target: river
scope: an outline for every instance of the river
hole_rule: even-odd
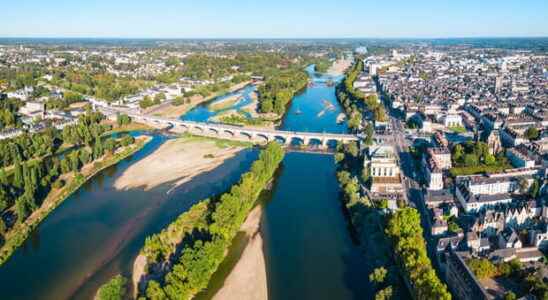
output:
[[[336,177],[336,166],[332,155],[323,154],[290,152],[285,156],[280,174],[272,191],[272,197],[264,206],[262,225],[267,271],[269,299],[363,299],[372,298],[373,294],[368,283],[368,265],[358,248],[353,242],[349,233],[339,197],[339,189]],[[342,133],[349,131],[346,122],[337,125],[336,119],[341,110],[336,98],[334,86],[325,83],[329,80],[342,80],[313,73],[312,66],[307,69],[313,83],[293,99],[281,126],[281,130],[291,130]],[[328,104],[332,105],[331,109],[325,110]]]
[[[33,234],[0,269],[0,298],[4,300],[41,299],[91,299],[99,286],[117,273],[130,274],[134,259],[143,245],[145,237],[160,230],[198,201],[223,192],[238,180],[242,172],[246,171],[257,156],[257,150],[245,150],[233,158],[226,161],[221,167],[197,177],[168,194],[169,184],[144,192],[140,189],[125,191],[117,191],[113,186],[114,182],[130,165],[151,153],[167,139],[161,135],[155,135],[152,141],[136,154],[114,166],[103,171],[88,182],[77,192],[68,198],[41,223]]]
[[[144,192],[140,189],[119,192],[113,188],[113,183],[131,164],[147,156],[167,139],[161,135],[155,135],[151,143],[132,157],[100,173],[62,204],[39,226],[34,234],[0,269],[0,291],[3,299],[90,299],[100,285],[119,272],[129,276],[133,261],[147,236],[160,230],[197,201],[222,192],[229,188],[250,165],[257,155],[256,150],[245,150],[213,171],[199,176],[166,195],[167,185]],[[265,199],[262,227],[270,299],[365,299],[373,297],[367,278],[367,263],[351,240],[339,199],[339,189],[335,175],[333,155],[289,152],[285,158],[269,199]],[[281,129],[340,133],[348,130],[346,123],[337,124],[336,119],[341,110],[335,96],[334,86],[326,84],[327,80],[341,80],[317,75],[309,68],[312,84],[293,99],[281,124]],[[204,104],[190,111],[183,118],[204,122],[215,114]],[[240,91],[243,98],[236,106],[246,105],[254,86],[249,86]]]

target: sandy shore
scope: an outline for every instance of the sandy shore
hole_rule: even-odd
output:
[[[352,61],[351,60],[343,59],[339,59],[334,62],[332,66],[328,69],[327,74],[335,76],[342,75],[346,69],[347,69],[352,65]]]
[[[223,94],[233,92],[239,90],[243,88],[252,82],[246,81],[235,85],[228,89],[228,91],[221,93],[214,93],[206,97],[203,97],[199,95],[195,95],[190,98],[190,103],[185,103],[177,106],[170,104],[165,105],[161,104],[150,108],[145,110],[145,114],[163,117],[171,118],[175,118],[179,117],[189,111],[196,106],[200,104],[211,100],[216,97],[222,96]]]
[[[124,190],[140,187],[148,190],[168,182],[173,184],[172,188],[180,185],[190,180],[194,177],[204,172],[210,171],[221,165],[226,159],[232,157],[243,148],[239,147],[233,147],[221,148],[216,145],[215,141],[189,138],[181,138],[170,140],[161,145],[157,150],[145,158],[129,167],[116,181],[114,184],[115,189]]]
[[[225,109],[237,103],[242,98],[242,94],[238,94],[227,97],[221,100],[216,101],[210,104],[209,104],[208,108],[213,111],[217,111]]]
[[[252,210],[241,228],[249,238],[249,240],[240,258],[226,279],[222,288],[217,292],[213,298],[215,300],[264,300],[268,299],[266,267],[263,250],[263,241],[260,232],[260,224],[262,213],[262,207],[258,206]]]

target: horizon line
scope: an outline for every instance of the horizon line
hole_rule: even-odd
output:
[[[400,39],[417,40],[424,39],[428,40],[433,39],[472,39],[483,38],[492,39],[515,38],[548,38],[548,35],[510,35],[506,36],[502,35],[486,35],[440,36],[387,36],[353,37],[149,37],[127,36],[69,36],[71,35],[63,36],[0,36],[0,39],[122,39],[126,39],[159,40],[163,39],[168,40],[347,40],[386,39],[384,40]]]

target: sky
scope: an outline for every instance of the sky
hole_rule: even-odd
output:
[[[330,0],[277,0],[273,1],[261,0],[48,0],[0,0],[2,11],[0,19],[0,37],[108,37],[131,38],[378,38],[485,37],[533,36],[548,36],[548,0]]]

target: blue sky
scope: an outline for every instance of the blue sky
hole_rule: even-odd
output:
[[[146,0],[2,0],[2,14],[0,18],[0,36],[7,37],[146,37],[197,38],[288,38],[319,37],[333,38],[356,37],[461,37],[494,36],[548,36],[548,0],[339,0],[278,0],[274,1],[258,0]]]

